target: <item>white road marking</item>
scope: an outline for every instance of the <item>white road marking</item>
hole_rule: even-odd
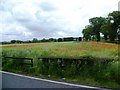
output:
[[[0,71],[1,72],[7,74],[9,74],[21,77],[32,79],[37,80],[44,81],[52,83],[61,84],[66,85],[79,87],[86,88],[94,89],[103,90],[110,90],[112,89],[107,89],[96,87],[83,85],[74,84],[62,82],[56,81],[45,79],[38,78],[29,76],[22,75],[9,72],[4,71]]]

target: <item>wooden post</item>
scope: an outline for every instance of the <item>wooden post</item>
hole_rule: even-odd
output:
[[[33,67],[33,59],[31,59],[31,67]]]

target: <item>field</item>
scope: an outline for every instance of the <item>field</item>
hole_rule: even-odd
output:
[[[32,57],[34,58],[43,56],[44,57],[65,57],[74,58],[78,58],[82,56],[87,56],[100,57],[113,58],[118,57],[118,45],[116,44],[105,43],[95,42],[79,42],[81,43],[75,42],[63,42],[59,43],[55,42],[56,43],[48,43],[26,44],[7,45],[1,46],[4,53],[3,52],[3,56],[4,54],[8,56],[16,56],[20,55],[20,57]]]
[[[50,42],[48,43],[44,43],[24,44],[13,44],[0,46],[1,49],[2,47],[2,54],[3,56],[14,57],[22,57],[33,58],[34,60],[34,65],[33,67],[25,66],[25,68],[19,67],[20,68],[16,68],[17,66],[12,61],[12,60],[4,64],[4,58],[2,61],[4,65],[3,65],[2,69],[5,70],[19,73],[20,72],[26,72],[31,75],[34,75],[39,77],[52,78],[57,79],[62,78],[64,77],[66,81],[72,81],[85,83],[93,85],[98,85],[108,87],[112,87],[116,88],[120,87],[120,79],[118,76],[120,75],[120,71],[118,69],[120,65],[120,63],[118,60],[118,46],[119,45],[110,43],[94,42]],[[93,63],[87,62],[88,63],[78,62],[80,63],[72,62],[67,62],[69,63],[64,62],[64,70],[63,67],[60,67],[59,62],[53,61],[49,63],[47,62],[43,62],[40,60],[37,59],[41,57],[61,58],[66,58],[75,59],[83,57],[88,59],[89,58],[87,57],[96,59],[97,58],[105,58],[112,59],[114,60],[108,63],[104,62],[100,62],[98,61]],[[80,67],[77,66],[79,65]]]

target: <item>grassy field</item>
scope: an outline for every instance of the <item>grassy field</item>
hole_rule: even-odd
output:
[[[3,70],[5,70],[19,73],[24,71],[28,73],[30,75],[32,75],[40,77],[50,78],[55,79],[59,79],[64,77],[66,81],[80,82],[85,83],[92,85],[104,86],[107,87],[120,88],[120,70],[117,69],[120,68],[120,62],[115,60],[119,59],[118,58],[118,46],[119,45],[110,43],[94,42],[50,42],[48,43],[44,43],[24,44],[13,44],[0,46],[1,49],[2,47],[2,54],[3,56],[14,57],[25,57],[34,58],[34,67],[28,67],[22,68],[24,67],[19,67],[14,63],[11,61],[9,61],[3,65]],[[108,63],[104,62],[84,63],[82,62],[78,63],[72,62],[64,63],[64,70],[60,67],[59,62],[54,61],[47,63],[49,62],[43,62],[40,60],[38,60],[38,57],[50,57],[61,58],[74,58],[88,57],[99,58],[107,58],[114,59],[113,61]],[[77,67],[80,66],[82,67]]]
[[[3,55],[5,54],[7,56],[17,56],[17,58],[20,54],[20,57],[34,57],[32,58],[38,57],[42,57],[40,56],[47,57],[63,57],[74,58],[78,58],[82,56],[87,56],[100,57],[113,58],[118,57],[118,45],[116,44],[105,43],[95,42],[55,42],[53,43],[44,43],[30,44],[26,44],[6,45],[0,46],[1,48],[2,46],[2,51],[4,52]]]

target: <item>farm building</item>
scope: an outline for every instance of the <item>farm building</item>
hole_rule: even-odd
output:
[[[63,41],[82,41],[82,37],[65,37],[64,39],[63,37]]]

